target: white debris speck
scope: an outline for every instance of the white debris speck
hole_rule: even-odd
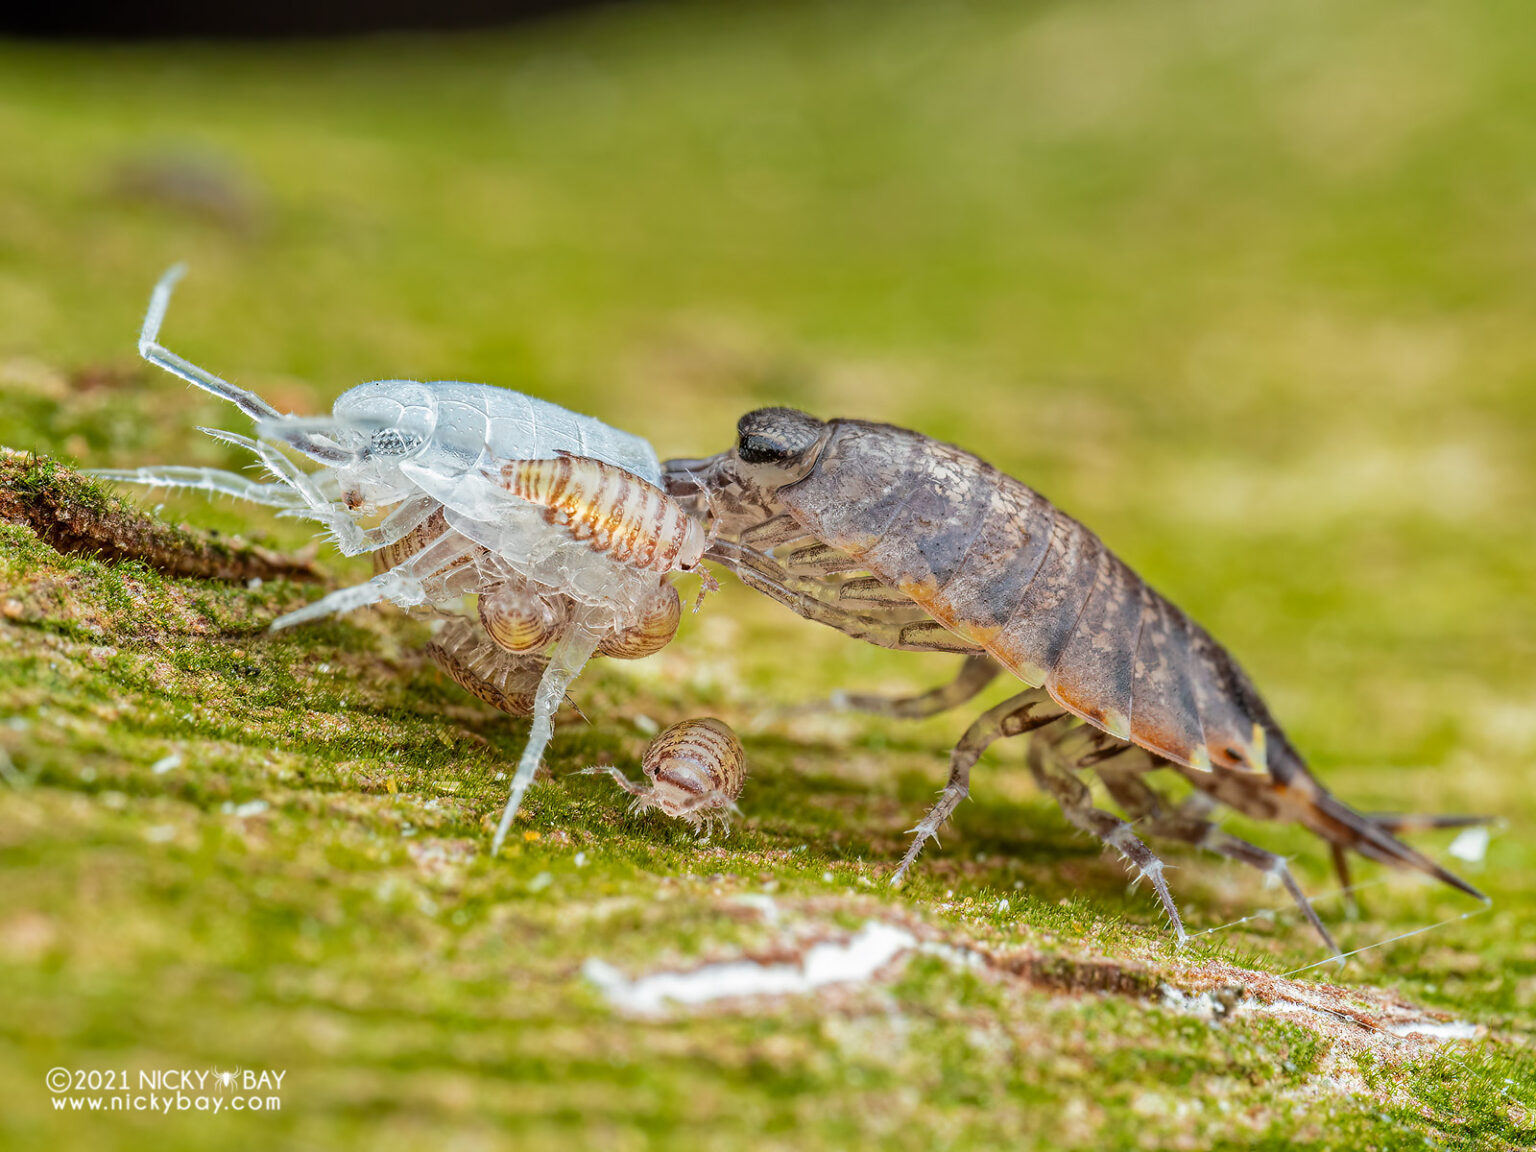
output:
[[[329,663],[322,663],[316,666],[316,670],[318,673],[325,674],[330,673],[332,669]]]
[[[829,883],[833,881],[834,877],[833,873],[830,871],[824,871],[821,878],[824,883]]]
[[[587,862],[587,857],[584,851],[578,851],[573,858],[573,862],[576,867],[580,868],[585,866]]]
[[[1438,1021],[1420,1020],[1406,1023],[1386,1025],[1385,1030],[1395,1035],[1404,1037],[1415,1034],[1443,1041],[1474,1039],[1479,1033],[1479,1025],[1465,1021]]]
[[[778,923],[780,916],[778,904],[771,896],[765,894],[750,893],[740,895],[735,898],[734,903],[757,910],[761,915],[765,923],[771,925]]]
[[[258,799],[241,804],[230,809],[235,816],[242,818],[253,817],[267,811],[268,805],[266,801]]]
[[[254,591],[260,589],[263,585],[263,581],[261,577],[252,577],[247,583],[248,590]]]
[[[1469,863],[1480,863],[1484,860],[1491,838],[1489,828],[1480,825],[1466,828],[1460,832],[1449,847],[1448,852],[1451,856]]]
[[[549,887],[553,882],[554,877],[549,871],[544,871],[537,874],[528,884],[528,890],[531,892],[539,892]]]
[[[163,757],[156,761],[151,767],[152,774],[161,775],[180,767],[183,762],[182,754],[178,751]]]
[[[1010,902],[1005,898],[1000,898],[996,907],[996,911],[1001,914],[1006,914],[1010,909]]]
[[[808,948],[800,964],[763,964],[748,960],[708,965],[685,973],[659,973],[632,981],[608,963],[592,957],[584,965],[583,974],[619,1010],[641,1015],[659,1015],[667,1004],[696,1005],[716,1000],[759,996],[804,994],[829,985],[868,982],[879,969],[916,945],[916,938],[902,928],[870,921],[847,943],[821,943]]]
[[[637,714],[633,719],[633,724],[639,731],[648,736],[654,736],[659,733],[660,727],[657,721],[645,714]]]

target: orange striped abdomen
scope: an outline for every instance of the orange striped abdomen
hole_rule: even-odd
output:
[[[674,570],[691,571],[701,560],[706,544],[704,529],[678,502],[653,485],[627,471],[597,459],[563,454],[551,459],[513,461],[502,467],[502,483],[515,495],[544,509],[546,522],[567,529],[574,538],[624,564],[661,573]]]

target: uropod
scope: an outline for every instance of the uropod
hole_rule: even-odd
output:
[[[974,721],[952,752],[948,783],[892,876],[897,883],[968,792],[970,769],[991,742],[1029,732],[1027,765],[1072,823],[1119,851],[1154,888],[1180,941],[1186,936],[1159,861],[1136,832],[1188,842],[1264,871],[1283,884],[1330,948],[1335,945],[1281,857],[1222,831],[1210,818],[1219,804],[1259,819],[1297,822],[1329,843],[1346,887],[1346,852],[1420,871],[1481,900],[1475,889],[1393,835],[1404,828],[1462,824],[1468,817],[1385,818],[1362,815],[1333,796],[1313,775],[1234,658],[1201,627],[1146,583],[1091,532],[1026,485],[960,449],[906,429],[858,420],[822,420],[792,409],[770,407],[743,416],[734,448],[708,459],[668,461],[665,485],[678,498],[707,500],[713,516],[709,553],[745,582],[808,618],[892,649],[953,652],[966,658],[954,683],[906,701],[852,698],[854,705],[896,716],[929,716],[971,700],[1004,669],[1028,686]],[[1158,770],[1183,776],[1196,790],[1186,801],[1171,804],[1147,779]],[[1132,822],[1096,806],[1084,776],[1091,770]]]
[[[275,630],[385,601],[404,607],[454,608],[469,594],[488,598],[481,620],[454,619],[428,651],[460,685],[511,713],[532,712],[532,725],[492,847],[498,850],[552,735],[554,714],[587,660],[600,649],[621,656],[643,655],[671,639],[657,633],[677,617],[668,608],[665,566],[634,564],[550,521],[547,509],[512,492],[500,475],[512,462],[553,460],[561,454],[623,474],[671,515],[676,503],[657,489],[661,471],[653,448],[642,439],[543,400],[485,384],[384,380],[357,385],[338,397],[329,416],[286,416],[253,392],[235,386],[163,347],[158,340],[174,285],[184,271],[180,265],[165,273],[153,292],[138,344],[142,358],[233,404],[256,422],[254,437],[203,428],[214,438],[252,451],[271,477],[270,483],[217,469],[171,466],[96,471],[104,479],[230,495],[317,521],[345,555],[374,554],[375,576],[363,584],[340,589],[272,622]],[[291,448],[319,466],[308,472],[283,451]],[[501,635],[521,635],[521,647],[499,644]],[[532,611],[521,633],[514,626],[519,614]],[[540,620],[548,627],[536,637],[529,630]]]

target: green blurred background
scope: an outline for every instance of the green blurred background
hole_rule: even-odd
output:
[[[356,381],[390,377],[484,381],[537,394],[651,439],[664,457],[726,448],[736,417],[761,403],[897,422],[960,443],[1034,485],[1090,526],[1238,654],[1322,777],[1362,809],[1492,811],[1507,819],[1472,880],[1497,898],[1491,913],[1381,952],[1354,974],[1487,1025],[1517,1050],[1531,1036],[1536,930],[1529,917],[1536,756],[1536,10],[1529,3],[1287,2],[625,4],[498,32],[235,46],[0,44],[0,442],[85,467],[245,462],[192,429],[243,421],[162,373],[141,371],[132,353],[148,288],[179,259],[190,269],[161,338],[172,349],[296,411],[318,411]],[[271,930],[302,939],[325,870],[358,867],[368,891],[399,857],[285,872],[280,847],[368,838],[368,815],[354,829],[307,826],[301,811],[262,857],[285,896],[261,895],[204,830],[198,864],[240,898],[166,894],[194,865],[164,862],[131,825],[165,790],[135,759],[156,760],[164,733],[127,715],[73,747],[69,717],[112,686],[48,685],[39,636],[82,637],[44,616],[8,628],[0,706],[32,726],[4,738],[18,769],[41,773],[29,798],[0,791],[0,940],[13,939],[1,1130],[31,1145],[300,1141],[846,1146],[876,1137],[870,1115],[901,1116],[893,1142],[1182,1146],[1268,1140],[1359,1146],[1255,1075],[1254,1123],[1137,1117],[1117,1089],[1013,1061],[981,1104],[899,1075],[874,1098],[847,1079],[849,1063],[806,1010],[791,1023],[625,1027],[548,991],[546,1024],[569,1041],[486,1056],[496,1045],[465,998],[484,989],[439,973],[433,1002],[387,1024],[417,1033],[413,1058],[343,1016],[329,1050],[296,1024],[244,947],[241,901],[290,900]],[[939,779],[964,716],[906,729],[852,722],[818,745],[768,725],[740,850],[808,842],[812,889],[824,861],[866,857],[870,877]],[[949,665],[859,647],[750,599],[739,586],[712,600],[659,667],[596,671],[589,683],[619,716],[637,697],[673,720],[712,708],[745,727],[757,710],[838,688],[937,683]],[[245,1039],[283,1018],[265,1062],[349,1067],[265,1126],[213,1133],[170,1122],[92,1127],[43,1115],[42,1070],[134,1045],[218,1059],[197,1018]],[[1030,859],[1043,906],[1089,894],[1086,923],[1126,916],[1156,940],[1155,915],[1018,780],[1017,751],[998,751],[914,900],[1015,886],[974,860],[1044,838],[1090,873],[1080,885],[1048,850]],[[99,1030],[163,969],[80,889],[104,858],[156,878],[133,888],[134,929],[188,956],[174,1011],[122,1034]],[[1447,1105],[1464,1123],[1413,1120],[1428,1110],[1421,1092],[1402,1110],[1334,1103],[1380,1145],[1521,1140],[1503,1099]],[[450,946],[385,918],[364,942],[324,936],[317,950],[371,988],[437,967]],[[688,871],[689,842],[658,825],[625,826],[595,782],[570,786],[533,816],[640,842],[652,872]],[[1197,925],[1234,918],[1275,895],[1198,857],[1180,858],[1182,894]],[[1405,881],[1373,901],[1356,946],[1465,907]],[[584,944],[545,924],[473,978],[566,971]],[[193,499],[167,501],[167,515],[287,546],[308,539],[260,512]],[[85,754],[120,783],[127,811],[63,820]],[[549,863],[474,864],[476,918]],[[355,688],[456,702],[431,672],[359,671]],[[1249,830],[1300,857],[1313,890],[1329,886],[1322,847],[1290,829]],[[1161,1072],[1174,1095],[1209,1098],[1223,1058]],[[1275,966],[1305,963],[1316,952],[1294,925],[1254,943]],[[588,1043],[615,1044],[650,1072],[615,1072],[570,1054]],[[337,625],[317,642],[348,653],[401,625]],[[645,741],[598,720],[595,748],[631,762]],[[815,809],[817,789],[884,797],[874,812]],[[1106,1098],[1081,1126],[1041,1132],[1066,1101]],[[1162,1035],[1126,1008],[1107,1009],[1106,1037]],[[293,671],[294,692],[308,689],[296,638],[259,658]],[[651,875],[616,848],[610,877],[640,893]],[[464,1084],[416,1093],[451,1047]],[[2,926],[58,921],[40,952]],[[7,567],[9,588],[32,580],[25,554]],[[845,763],[837,739],[852,740],[867,770]]]

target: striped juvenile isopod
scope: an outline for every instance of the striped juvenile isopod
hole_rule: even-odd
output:
[[[642,769],[651,782],[649,787],[629,781],[615,766],[593,766],[580,774],[605,774],[636,798],[630,808],[636,811],[652,807],[703,829],[707,837],[712,822],[726,826],[745,782],[745,754],[738,738],[728,725],[714,717],[685,720],[660,733],[647,748],[642,761]]]
[[[623,630],[609,634],[598,644],[598,653],[612,658],[633,660],[647,657],[661,650],[675,635],[681,621],[681,603],[678,593],[672,585],[664,581],[659,583],[654,595],[641,609],[637,619]]]
[[[668,461],[664,481],[673,497],[708,501],[714,534],[708,552],[752,586],[807,617],[883,647],[965,654],[964,666],[955,683],[910,701],[858,701],[887,715],[928,716],[971,699],[1005,668],[1031,687],[982,714],[954,748],[948,783],[892,877],[901,880],[924,845],[968,794],[970,769],[991,742],[1033,732],[1027,763],[1070,821],[1117,849],[1151,882],[1180,940],[1185,934],[1158,860],[1124,819],[1096,806],[1080,771],[1091,768],[1140,830],[1192,843],[1264,871],[1282,882],[1325,942],[1334,944],[1281,857],[1230,835],[1208,818],[1218,802],[1255,818],[1298,822],[1330,843],[1342,874],[1346,849],[1398,867],[1415,868],[1475,897],[1478,891],[1393,835],[1404,823],[1360,814],[1331,795],[1311,773],[1237,662],[1208,633],[1132,571],[1091,532],[1026,485],[960,449],[906,429],[858,420],[822,420],[792,409],[770,407],[741,418],[736,447],[709,459]],[[1199,791],[1189,800],[1173,806],[1144,779],[1158,768],[1177,772]],[[1427,822],[1446,827],[1468,819],[1447,816]]]
[[[518,656],[493,643],[472,618],[454,617],[428,643],[427,654],[446,675],[466,691],[503,712],[519,717],[533,715],[539,684],[548,660],[538,655]]]
[[[501,467],[501,482],[514,495],[544,509],[546,521],[566,529],[577,540],[585,541],[596,551],[630,567],[662,573],[676,570],[701,572],[706,590],[717,587],[710,574],[699,566],[708,542],[704,527],[681,504],[647,481],[601,460],[560,451],[553,459],[515,460]]]
[[[508,581],[481,590],[478,601],[478,615],[485,630],[498,645],[512,653],[527,653],[543,650],[564,632],[571,615],[569,600],[554,593],[541,593],[515,582]]]

